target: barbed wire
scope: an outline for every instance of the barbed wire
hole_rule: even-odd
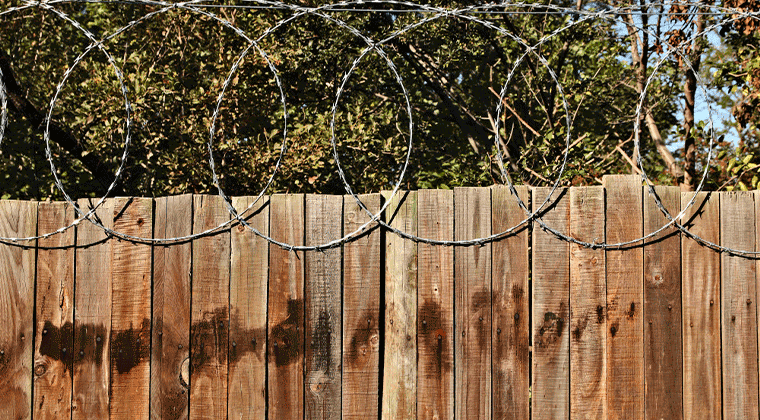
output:
[[[695,203],[706,182],[716,142],[712,106],[707,100],[709,142],[706,162],[697,188],[685,207],[675,216],[664,206],[644,168],[640,144],[641,118],[649,111],[646,106],[647,93],[662,66],[674,55],[696,76],[697,88],[708,98],[707,85],[681,48],[728,24],[747,18],[760,19],[760,13],[690,2],[649,3],[649,8],[677,6],[688,7],[688,12],[669,12],[670,15],[722,17],[660,55],[640,94],[635,112],[633,132],[636,163],[644,183],[658,208],[668,221],[660,228],[637,239],[616,243],[588,241],[570,236],[546,224],[540,217],[553,203],[568,161],[573,125],[562,84],[548,61],[538,50],[553,38],[581,23],[603,19],[613,23],[630,26],[662,44],[667,42],[658,34],[619,18],[634,15],[645,17],[655,14],[640,11],[640,6],[599,6],[588,9],[520,2],[488,3],[459,8],[446,8],[398,0],[352,0],[312,7],[267,0],[243,0],[243,4],[212,4],[205,0],[196,0],[174,3],[158,0],[66,0],[28,1],[0,11],[0,16],[35,8],[51,14],[81,32],[91,42],[65,71],[52,96],[44,122],[45,153],[56,187],[77,215],[73,222],[54,231],[27,237],[0,237],[0,241],[8,243],[30,242],[60,234],[84,221],[94,224],[108,235],[135,242],[153,244],[179,243],[216,233],[237,222],[266,241],[290,251],[310,251],[334,248],[358,237],[375,225],[414,242],[445,246],[464,246],[483,245],[510,235],[532,222],[561,240],[594,249],[618,249],[642,244],[669,229],[676,230],[701,244],[717,251],[746,256],[760,256],[760,251],[732,249],[701,238],[679,223]],[[514,63],[499,94],[496,115],[500,115],[511,81],[526,57],[533,56],[542,64],[555,85],[565,113],[565,147],[559,171],[547,197],[531,211],[518,194],[504,163],[500,135],[500,117],[495,120],[494,141],[499,172],[525,216],[522,221],[501,232],[484,237],[447,241],[421,237],[398,229],[382,219],[382,215],[400,191],[409,165],[414,144],[414,113],[411,99],[400,71],[382,47],[395,39],[433,21],[451,18],[462,19],[485,27],[517,43],[524,52]],[[186,236],[167,238],[148,238],[126,234],[104,226],[94,214],[116,187],[124,172],[132,139],[132,108],[124,75],[106,46],[109,41],[159,15],[174,10],[180,10],[204,16],[231,30],[248,44],[234,62],[220,90],[211,119],[207,148],[212,181],[231,216],[229,220],[215,227]],[[307,16],[318,17],[345,30],[366,44],[343,75],[331,109],[330,126],[332,152],[338,175],[346,191],[369,217],[368,221],[352,232],[322,244],[303,246],[281,242],[257,230],[245,220],[267,192],[283,164],[288,147],[288,105],[284,87],[275,64],[259,43],[277,30]],[[103,54],[117,79],[124,102],[124,144],[119,165],[104,195],[93,205],[84,210],[70,197],[58,175],[50,143],[50,126],[54,109],[67,81],[78,65],[95,49]],[[337,144],[336,115],[341,98],[352,76],[366,57],[373,53],[380,57],[392,74],[403,96],[408,119],[407,148],[391,192],[377,212],[370,211],[353,189],[344,172]],[[283,109],[282,143],[271,174],[263,188],[247,208],[237,211],[221,185],[214,157],[214,133],[225,95],[241,65],[251,50],[255,50],[265,62],[274,79]],[[72,3],[84,3],[118,5],[138,5],[157,8],[100,39],[76,20],[55,6]],[[570,16],[569,21],[531,45],[520,36],[484,18],[493,14]],[[419,19],[377,40],[370,37],[336,16],[335,12],[346,13],[409,13],[418,15]],[[225,8],[248,9],[253,12],[267,10],[293,12],[255,37],[211,11]],[[7,128],[7,90],[0,70],[0,148]]]

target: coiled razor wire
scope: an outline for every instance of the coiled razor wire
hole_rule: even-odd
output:
[[[618,243],[588,242],[567,235],[545,224],[540,216],[555,194],[567,163],[572,133],[572,122],[562,86],[547,60],[535,50],[557,35],[583,22],[601,18],[631,26],[617,17],[641,13],[636,6],[610,7],[597,11],[521,2],[488,3],[457,9],[449,9],[403,1],[385,0],[363,0],[345,1],[317,7],[306,7],[268,0],[244,0],[248,4],[236,5],[208,4],[198,0],[175,3],[152,0],[52,0],[47,2],[27,1],[21,5],[0,10],[0,16],[36,7],[52,13],[84,34],[91,42],[66,71],[51,100],[45,120],[45,152],[57,187],[79,215],[71,224],[41,235],[19,238],[0,237],[0,241],[13,243],[31,241],[60,234],[86,220],[113,236],[140,243],[163,244],[182,242],[215,233],[237,221],[268,242],[292,251],[321,250],[338,246],[357,237],[371,226],[377,224],[404,238],[433,245],[456,246],[481,245],[505,237],[533,221],[539,224],[540,228],[563,240],[594,249],[617,249],[642,243],[671,227],[690,238],[717,251],[746,256],[760,255],[760,251],[738,250],[715,244],[692,233],[679,222],[695,202],[705,183],[713,154],[715,135],[711,104],[707,100],[708,114],[709,149],[700,182],[689,202],[676,216],[672,216],[662,203],[643,167],[639,133],[642,114],[645,110],[646,94],[662,65],[674,54],[695,74],[698,88],[707,96],[706,84],[678,45],[661,55],[639,96],[634,121],[634,141],[637,163],[643,180],[658,207],[668,222],[657,230],[637,239]],[[497,163],[503,179],[526,215],[525,219],[503,232],[480,238],[452,241],[443,241],[420,237],[400,230],[383,221],[381,215],[399,191],[409,164],[413,142],[413,115],[411,101],[397,68],[382,48],[384,44],[425,24],[441,18],[459,18],[483,25],[518,43],[525,51],[514,64],[500,93],[495,115],[500,115],[509,84],[524,58],[530,53],[539,60],[555,83],[565,111],[566,123],[565,149],[559,173],[546,199],[532,212],[520,198],[504,165],[499,136],[500,118],[496,119],[494,143],[497,151]],[[113,190],[123,174],[131,141],[131,107],[122,72],[105,46],[106,42],[150,19],[174,9],[181,9],[206,16],[229,28],[249,43],[234,63],[220,90],[212,117],[207,146],[212,179],[232,218],[216,227],[187,236],[168,238],[145,238],[125,234],[103,226],[93,214]],[[299,246],[278,241],[258,231],[246,222],[246,215],[266,193],[281,165],[287,149],[287,101],[276,67],[267,54],[259,45],[260,41],[282,27],[306,15],[318,16],[341,27],[367,44],[344,75],[331,110],[331,145],[339,176],[347,192],[369,216],[370,220],[353,232],[320,245]],[[125,118],[124,148],[119,166],[105,194],[86,213],[70,198],[57,174],[50,146],[50,122],[55,104],[67,80],[78,64],[95,48],[104,54],[118,79],[124,100]],[[377,213],[370,211],[352,189],[341,166],[335,130],[337,107],[351,75],[355,72],[363,58],[372,52],[377,53],[391,70],[403,94],[409,120],[407,152],[391,194]],[[260,54],[273,74],[283,108],[283,141],[271,175],[262,190],[248,207],[240,212],[235,209],[222,187],[216,172],[213,151],[214,132],[224,95],[240,65],[252,48]],[[160,8],[135,20],[100,40],[75,20],[54,6],[66,3],[84,3],[140,5]],[[569,23],[545,36],[532,46],[514,33],[475,16],[478,14],[536,14],[573,16]],[[328,12],[385,12],[430,14],[377,42]],[[272,9],[291,11],[293,15],[279,21],[254,39],[239,27],[207,10],[226,7],[245,8],[253,10]],[[759,13],[679,1],[678,5],[710,11],[690,11],[682,14],[724,17],[682,42],[684,46],[720,27],[746,18],[759,19]],[[0,78],[0,148],[7,126],[7,89]],[[650,37],[664,44],[660,36],[645,29],[633,26],[636,32],[643,31]],[[669,3],[652,3],[647,7],[663,7],[673,5]],[[378,8],[365,8],[369,5],[382,6]]]

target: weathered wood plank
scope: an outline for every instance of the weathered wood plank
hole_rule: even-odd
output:
[[[533,317],[532,321],[533,349],[532,416],[533,420],[546,419],[564,419],[570,417],[570,352],[569,347],[570,299],[569,244],[541,229],[538,224],[534,222],[532,233],[532,293]],[[559,189],[552,195],[552,199],[542,210],[542,219],[549,226],[564,234],[569,234],[569,203],[567,190]],[[551,188],[541,187],[532,190],[532,207],[535,212],[549,195]]]
[[[606,313],[605,250],[570,244],[570,294],[571,316],[570,364],[571,392],[570,399],[571,419],[606,419]],[[578,187],[570,189],[570,236],[589,243],[605,242],[605,192],[603,187]]]
[[[645,352],[645,402],[646,418],[681,419],[683,414],[682,403],[682,350],[681,327],[681,276],[680,243],[679,235],[675,229],[669,228],[647,241],[644,250],[644,308],[645,330],[644,346]],[[661,213],[647,187],[642,187],[644,196],[644,235],[655,231],[667,223],[666,217]],[[680,189],[676,187],[656,187],[656,191],[666,209],[674,216],[680,212]]]
[[[417,410],[419,418],[426,420],[452,420],[454,415],[454,251],[452,247],[436,246],[419,243],[418,248],[418,376]],[[418,232],[421,237],[439,240],[453,241],[454,233],[454,199],[452,190],[419,190],[418,195]]]
[[[190,311],[191,297],[191,273],[192,255],[190,242],[168,245],[158,245],[153,247],[153,321],[151,355],[151,418],[171,420],[188,419],[189,397],[189,360],[191,315]],[[193,217],[193,195],[187,194],[178,196],[157,198],[155,202],[155,218],[154,237],[162,239],[192,235]]]
[[[389,232],[386,236],[385,287],[385,344],[382,413],[382,419],[413,419],[417,417],[416,404],[417,382],[417,347],[415,339],[417,335],[417,244]],[[417,192],[399,192],[391,201],[385,212],[385,220],[392,226],[410,234],[417,234]],[[384,196],[389,197],[389,192],[383,192]]]
[[[76,233],[77,239],[75,281],[75,302],[73,384],[72,420],[105,419],[109,417],[110,352],[112,285],[111,269],[113,240],[108,240],[106,234],[87,220],[78,225]],[[105,227],[113,228],[113,199],[108,199],[98,208],[95,215]],[[86,199],[80,199],[77,203],[82,211],[86,211],[96,203]]]
[[[269,245],[269,272],[268,365],[268,378],[269,418],[302,420],[304,411],[304,379],[303,375],[304,357],[304,253],[285,250],[275,245]],[[304,196],[299,194],[295,195],[278,195],[270,197],[270,231],[273,239],[293,245],[302,245],[304,240]]]
[[[529,356],[530,336],[529,313],[529,261],[528,248],[529,230],[527,224],[513,235],[492,243],[492,300],[493,322],[491,334],[492,338],[492,362],[493,418],[504,419],[512,418],[529,419],[530,360]],[[520,223],[526,216],[507,186],[492,187],[492,233],[500,233]],[[520,199],[527,204],[529,203],[528,187],[518,186],[516,190]]]
[[[0,418],[15,419],[31,419],[32,397],[33,322],[34,310],[35,242],[27,243],[31,248],[0,244],[0,322],[2,326],[0,333]],[[13,238],[35,236],[37,229],[37,202],[1,200],[0,205],[0,236]]]
[[[344,245],[343,258],[344,285],[343,318],[343,394],[342,403],[344,420],[364,420],[377,417],[379,404],[380,327],[381,232],[375,225],[361,237]],[[370,220],[370,216],[358,205],[352,196],[344,196],[343,231],[349,234]],[[367,209],[376,214],[381,207],[379,194],[359,196]]]
[[[756,285],[755,261],[724,252],[721,256],[721,300],[722,322],[723,400],[723,417],[727,419],[758,419],[758,349],[756,301],[757,294]],[[725,192],[720,194],[720,227],[721,245],[730,248],[744,250],[755,250],[755,207],[753,192]]]
[[[244,226],[238,225],[232,229],[231,236],[230,313],[231,320],[230,335],[228,419],[264,419],[266,415],[266,341],[267,313],[268,243]],[[269,235],[269,197],[262,197],[246,215],[246,222],[263,234]],[[255,201],[255,197],[235,197],[231,202],[240,213]]]
[[[72,379],[71,375],[73,347],[74,295],[74,260],[75,228],[60,234],[40,239],[37,259],[35,353],[34,358],[34,406],[33,418],[38,419],[71,418]],[[74,210],[70,205],[60,202],[41,202],[38,208],[38,233],[45,234],[54,231],[63,226],[69,225],[74,219]],[[63,348],[67,349],[67,353],[61,353]]]
[[[643,303],[643,253],[642,244],[638,243],[621,249],[606,249],[607,300],[606,370],[607,380],[607,416],[611,419],[644,419],[644,369],[643,346],[644,326],[642,313]],[[641,184],[641,177],[637,175],[604,176],[603,183],[606,189],[606,242],[611,244],[625,242],[641,238],[643,229],[643,208]]]
[[[457,418],[480,419],[491,419],[491,413],[491,243],[480,246],[460,247],[455,248],[455,339],[455,409]],[[491,205],[490,188],[456,188],[454,192],[455,226],[455,240],[465,240],[489,236],[491,231]]]
[[[193,269],[191,318],[190,401],[189,415],[191,419],[216,419],[225,418],[227,414],[227,383],[229,324],[230,231],[225,230],[219,233],[197,239],[192,243],[192,265]],[[221,197],[196,195],[194,199],[194,211],[193,232],[201,232],[219,225],[230,217]]]
[[[326,419],[340,420],[342,404],[341,397],[342,326],[341,275],[341,248],[337,247],[317,252],[310,252],[305,255],[305,315],[306,337],[305,364],[306,371],[305,396],[305,419]],[[308,194],[305,201],[305,244],[313,246],[341,238],[342,232],[343,196]]]
[[[721,418],[722,404],[720,313],[721,304],[720,253],[705,247],[682,234],[682,297],[683,319],[682,323],[683,343],[684,419]],[[682,222],[692,233],[714,243],[720,243],[720,203],[719,194],[699,193],[695,204],[686,211]],[[686,206],[693,195],[693,192],[682,192],[681,197],[682,209]]]
[[[112,276],[111,345],[110,349],[111,369],[110,401],[111,403],[111,419],[147,419],[149,415],[149,407],[151,316],[151,246],[123,240],[112,243]],[[153,237],[153,200],[148,198],[115,198],[113,211],[114,217],[114,230],[129,235],[139,237]]]

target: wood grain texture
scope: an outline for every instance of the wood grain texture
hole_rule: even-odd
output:
[[[189,371],[191,314],[190,310],[191,298],[192,246],[190,242],[168,245],[158,245],[153,247],[153,319],[151,357],[151,403],[150,410],[152,419],[178,420],[188,418],[189,398]],[[178,196],[157,198],[155,204],[154,238],[164,238],[183,237],[192,234],[193,218],[193,195],[187,194]]]
[[[452,420],[454,415],[454,251],[452,247],[437,246],[418,243],[418,377],[417,402],[418,418],[426,420]],[[453,192],[449,190],[419,190],[418,195],[418,236],[431,239],[451,241],[454,237],[454,201]]]
[[[304,253],[285,250],[275,245],[269,245],[269,262],[270,270],[268,303],[269,307],[268,330],[268,394],[269,418],[303,420],[304,413]],[[273,239],[293,245],[302,245],[304,240],[304,195],[281,195],[271,196],[270,203],[270,231]]]
[[[605,250],[570,244],[570,296],[571,318],[570,360],[571,380],[570,397],[571,419],[599,419],[606,418],[606,311],[606,273]],[[605,242],[605,192],[603,187],[578,187],[570,189],[570,236],[589,243]]]
[[[415,339],[417,335],[417,244],[388,232],[385,237],[386,246],[385,277],[385,342],[382,414],[382,419],[416,419],[417,367],[417,344]],[[413,235],[417,233],[417,192],[399,192],[391,201],[385,211],[385,219],[391,226]],[[385,197],[389,197],[389,192],[384,192]]]
[[[71,374],[73,347],[74,297],[74,261],[75,229],[71,228],[61,234],[39,239],[38,258],[37,258],[35,351],[34,356],[34,407],[33,417],[37,419],[50,419],[71,418],[72,380]],[[43,234],[55,231],[60,227],[70,225],[74,219],[74,210],[70,205],[60,202],[41,202],[38,207],[38,233]],[[60,352],[64,348],[68,349],[66,353]]]
[[[72,420],[104,419],[109,418],[110,355],[112,284],[111,268],[113,239],[108,239],[103,231],[89,222],[84,221],[78,225],[76,233],[75,292],[74,352],[72,390],[73,395],[72,410]],[[107,228],[113,228],[113,200],[108,198],[91,217],[95,217]],[[97,202],[81,198],[76,204],[84,211],[88,211]]]
[[[0,419],[30,419],[32,414],[32,379],[33,339],[35,260],[35,242],[26,243],[30,248],[0,244],[0,322],[2,326],[0,334]],[[37,229],[37,202],[1,200],[0,205],[0,236],[14,238],[35,236]]]
[[[195,240],[192,245],[192,265],[193,269],[191,315],[190,401],[189,416],[192,419],[216,419],[225,418],[227,414],[227,391],[229,320],[230,231],[225,230],[210,236],[206,236]],[[228,220],[230,216],[221,197],[196,195],[194,199],[193,232],[201,232],[219,225]]]
[[[455,409],[457,418],[478,419],[491,419],[491,413],[491,257],[491,243],[480,246],[462,247],[455,247],[455,378]],[[456,188],[454,192],[455,226],[455,240],[465,240],[489,236],[491,231],[491,205],[490,188]]]
[[[645,331],[644,341],[645,359],[645,402],[646,418],[681,419],[683,414],[682,403],[682,350],[681,327],[681,283],[680,236],[674,228],[668,228],[654,237],[647,240],[644,250],[644,309]],[[642,187],[644,198],[644,234],[648,234],[657,230],[666,224],[667,220],[656,205],[647,187]],[[666,209],[674,216],[680,212],[680,189],[676,187],[656,187],[656,191]]]
[[[341,420],[342,329],[341,248],[337,247],[317,252],[310,252],[305,254],[305,315],[306,337],[305,364],[306,371],[305,396],[305,419]],[[319,245],[342,237],[343,197],[334,195],[320,195],[308,194],[305,200],[305,245]]]
[[[230,346],[228,388],[228,419],[264,419],[266,415],[266,353],[268,254],[268,243],[243,225],[236,225],[231,232],[230,314]],[[265,235],[269,235],[269,197],[263,197],[244,215],[247,223]],[[239,213],[245,210],[255,201],[255,197],[236,197],[231,201]]]
[[[684,414],[685,419],[721,418],[722,406],[721,354],[720,313],[721,304],[720,253],[703,246],[682,234],[681,242],[682,250],[682,313],[683,348]],[[713,243],[720,243],[720,205],[719,194],[699,193],[694,205],[689,208],[685,214],[682,223],[693,233]],[[680,196],[683,209],[695,193],[684,191]]]
[[[640,243],[620,249],[606,249],[607,307],[606,352],[607,399],[607,416],[611,419],[644,419],[644,371],[643,346],[644,326],[642,310],[643,306],[643,250]],[[641,238],[643,229],[643,211],[641,179],[638,175],[604,176],[603,183],[606,189],[606,241],[610,244],[626,242]]]
[[[569,347],[570,301],[569,244],[542,229],[534,222],[532,233],[532,291],[533,295],[532,326],[533,345],[532,416],[533,420],[570,418],[570,352]],[[567,190],[559,189],[552,195],[551,200],[542,208],[541,217],[547,225],[564,234],[569,234],[569,202]],[[535,212],[544,202],[552,189],[541,187],[532,190],[532,208]]]
[[[493,321],[491,334],[492,338],[492,362],[493,418],[504,419],[512,418],[529,419],[530,362],[529,287],[529,227],[527,223],[512,235],[492,243],[492,303]],[[501,233],[519,224],[527,217],[509,188],[505,186],[492,187],[492,234]],[[516,188],[519,199],[529,205],[529,192],[527,187],[520,186]]]
[[[373,225],[361,237],[344,245],[343,256],[343,353],[342,396],[343,420],[364,420],[377,417],[379,410],[380,323],[381,265],[381,233],[377,225]],[[343,207],[343,232],[351,233],[370,220],[370,216],[358,205],[353,197],[345,195]],[[379,193],[359,196],[367,209],[376,214],[381,206]]]
[[[112,246],[112,278],[111,343],[110,353],[111,367],[111,399],[111,419],[147,419],[149,415],[150,376],[151,304],[152,263],[151,246],[123,240],[114,242]],[[151,238],[153,234],[153,200],[148,198],[115,198],[113,211],[114,223],[114,230],[131,236]]]
[[[723,390],[723,417],[727,419],[758,419],[758,348],[756,300],[757,293],[756,286],[755,260],[724,253],[721,256],[721,283]],[[723,192],[720,197],[720,219],[721,245],[730,248],[744,250],[755,250],[755,207],[753,192]]]

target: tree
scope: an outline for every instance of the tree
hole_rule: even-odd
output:
[[[651,74],[649,56],[685,46],[676,42],[677,33],[661,34],[664,20],[679,26],[687,39],[707,23],[659,7],[656,30],[670,45],[648,38],[649,20],[628,20],[630,30],[623,30],[615,19],[585,19],[581,12],[609,6],[579,1],[553,3],[563,7],[507,5],[461,16],[435,18],[435,13],[376,3],[355,6],[363,11],[328,11],[300,16],[263,37],[240,62],[240,68],[231,76],[214,125],[214,157],[221,184],[228,194],[253,194],[263,189],[277,165],[286,127],[288,148],[269,191],[343,193],[330,148],[332,111],[338,89],[343,85],[335,113],[335,136],[341,163],[354,191],[367,192],[392,187],[406,157],[409,137],[407,103],[395,73],[375,50],[363,57],[344,85],[342,78],[368,43],[329,19],[339,19],[376,42],[425,18],[432,20],[380,44],[402,79],[412,107],[413,144],[404,188],[442,188],[500,182],[494,140],[498,126],[501,147],[512,181],[533,185],[553,182],[564,160],[567,118],[573,123],[563,184],[596,183],[606,173],[635,172],[633,120],[643,80]],[[206,146],[218,97],[233,66],[251,44],[220,22],[227,21],[254,37],[295,13],[291,10],[206,7],[198,10],[174,9],[155,15],[103,44],[121,70],[131,106],[131,146],[117,194],[152,195],[214,191]],[[41,144],[46,108],[66,70],[91,41],[56,14],[42,7],[0,16],[0,68],[9,98],[10,121],[2,147],[4,195],[25,198],[59,197],[49,178]],[[71,196],[102,195],[118,167],[126,134],[124,101],[119,80],[104,53],[95,48],[71,71],[54,109],[50,135],[54,162]],[[696,157],[701,152],[694,133],[694,78],[675,56],[663,65],[650,87],[643,114],[648,132],[641,135],[646,168],[659,181],[693,185]],[[106,4],[73,2],[50,5],[80,23],[99,40],[158,8],[136,3]],[[686,55],[697,70],[710,45],[697,40]],[[519,57],[524,55],[504,94],[500,116],[495,113],[503,86]],[[686,141],[685,153],[672,153],[667,143],[680,134]],[[447,8],[467,7],[470,3],[434,2]],[[679,112],[679,94],[686,97],[687,107]],[[653,6],[640,3],[638,12],[650,13]],[[498,32],[489,25],[503,28],[515,36]]]

